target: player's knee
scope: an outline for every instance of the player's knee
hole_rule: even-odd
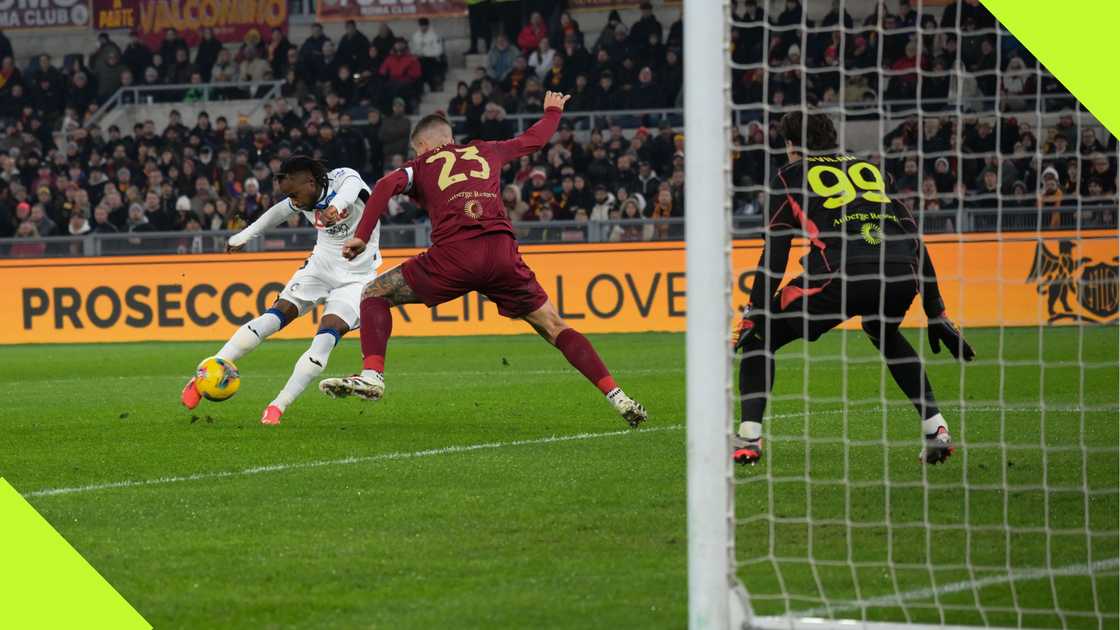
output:
[[[279,318],[281,329],[299,316],[299,310],[296,305],[286,300],[278,300],[269,308],[265,312],[270,313]]]

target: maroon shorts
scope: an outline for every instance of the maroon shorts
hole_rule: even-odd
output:
[[[469,239],[433,246],[426,251],[405,261],[401,268],[406,282],[416,295],[429,307],[447,302],[472,291],[477,291],[496,304],[501,315],[511,318],[520,318],[540,308],[549,298],[519,254],[516,240],[508,233],[494,232]]]

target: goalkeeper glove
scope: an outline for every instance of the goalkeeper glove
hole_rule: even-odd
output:
[[[749,303],[743,309],[740,321],[737,330],[736,340],[734,346],[734,351],[741,351],[746,344],[753,336],[761,334],[764,323],[763,313],[752,313],[752,308]]]
[[[955,359],[962,359],[967,362],[973,360],[975,356],[973,349],[964,338],[959,329],[948,317],[942,305],[941,310],[927,309],[929,342],[931,349],[935,354],[940,352],[940,347],[943,342]]]

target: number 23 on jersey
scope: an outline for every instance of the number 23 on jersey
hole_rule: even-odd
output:
[[[850,165],[846,171],[834,166],[820,165],[813,166],[807,173],[807,181],[813,193],[826,198],[823,203],[824,208],[833,209],[846,205],[860,196],[866,201],[874,203],[889,203],[890,200],[885,191],[885,183],[881,172],[875,165],[868,162],[859,161]],[[857,192],[857,188],[863,191],[862,196]],[[835,182],[827,183],[826,178]]]
[[[450,186],[465,181],[469,178],[488,180],[492,171],[486,159],[479,155],[477,146],[467,146],[462,148],[440,151],[431,155],[425,160],[425,164],[431,164],[437,161],[443,161],[438,182],[438,186],[441,191],[445,190]],[[452,173],[458,160],[469,161],[477,164],[477,168],[464,173]]]

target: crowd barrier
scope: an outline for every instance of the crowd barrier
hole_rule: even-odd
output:
[[[158,340],[221,340],[272,303],[307,253],[275,253],[0,260],[0,343],[83,343]],[[957,234],[926,237],[950,314],[965,327],[1030,326],[1117,322],[1119,236],[1117,230],[1032,234]],[[524,257],[565,318],[586,333],[662,331],[684,331],[687,311],[684,243],[649,243],[524,245]],[[413,336],[529,333],[527,324],[499,317],[495,305],[476,293],[432,309],[415,304],[397,309],[393,335]],[[745,304],[761,248],[759,240],[738,240],[733,247],[734,304]],[[279,338],[303,338],[313,334],[319,313],[312,313],[279,332]],[[381,271],[388,270],[421,249],[386,249]],[[917,301],[905,323],[909,326],[925,325]],[[797,260],[805,245],[799,243],[790,257],[790,277],[801,270]]]

